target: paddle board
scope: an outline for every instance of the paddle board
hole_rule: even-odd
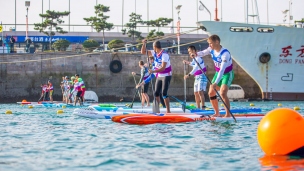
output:
[[[231,117],[227,118],[221,117],[211,117],[202,115],[192,114],[181,115],[175,114],[160,114],[156,115],[150,114],[128,114],[124,115],[120,115],[111,117],[112,121],[121,123],[134,124],[141,125],[145,124],[166,123],[179,123],[192,122],[213,121],[233,121],[235,120]],[[237,121],[259,121],[263,118],[264,114],[242,114],[238,115],[234,115]]]

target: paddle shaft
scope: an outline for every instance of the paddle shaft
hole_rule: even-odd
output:
[[[186,81],[184,78],[184,101],[186,104]],[[186,75],[186,64],[184,64],[184,75]]]
[[[134,74],[133,76],[135,84],[136,87],[137,85],[137,84]],[[141,101],[141,96],[139,92],[138,95]]]
[[[160,112],[159,108],[159,104],[156,99],[154,92],[154,90],[153,81],[151,77],[151,86],[153,94],[153,103],[152,107],[153,113]],[[145,44],[145,48],[147,57],[147,61],[150,68],[150,66],[149,57],[147,48],[147,44]]]
[[[217,95],[221,100],[225,106],[226,108],[229,112],[233,118],[235,122],[237,122],[235,118],[235,117],[227,106],[226,104],[216,89],[214,88],[215,91]],[[203,70],[198,62],[195,58],[194,56],[193,58],[194,60],[202,72],[206,77],[208,81],[210,84],[211,86],[212,84],[212,83]]]

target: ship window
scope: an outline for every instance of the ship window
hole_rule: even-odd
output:
[[[274,32],[274,29],[270,27],[260,27],[256,29],[258,30],[257,31],[261,33],[270,33]]]
[[[248,27],[234,26],[236,27],[232,26],[234,27],[230,27],[230,31],[235,32],[252,32],[253,30],[253,28],[252,27]]]

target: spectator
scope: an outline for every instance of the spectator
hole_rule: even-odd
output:
[[[13,36],[11,36],[10,41],[10,53],[14,53],[14,46],[15,40]]]
[[[25,41],[26,45],[26,52],[28,53],[30,52],[29,48],[30,50],[30,44],[31,46],[32,40],[29,38],[28,37]]]
[[[2,47],[3,43],[1,36],[0,39],[0,47]]]

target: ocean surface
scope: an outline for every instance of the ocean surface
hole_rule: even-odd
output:
[[[31,170],[71,170],[75,171],[82,170],[153,170],[180,171],[213,170],[258,170],[295,169],[304,168],[302,159],[287,157],[280,157],[269,163],[270,158],[265,157],[257,142],[256,132],[259,122],[254,121],[226,122],[203,122],[176,124],[157,124],[141,126],[114,123],[110,120],[102,119],[90,119],[71,114],[75,108],[30,108],[17,104],[0,104],[0,170]],[[304,102],[233,102],[231,107],[250,107],[250,103],[254,104],[258,108],[262,108],[264,114],[278,107],[278,104],[292,109],[296,106],[300,107],[299,113],[304,114]],[[11,110],[13,114],[5,114],[5,110]],[[57,110],[64,110],[63,114],[57,114]],[[206,105],[211,108],[210,103]]]

